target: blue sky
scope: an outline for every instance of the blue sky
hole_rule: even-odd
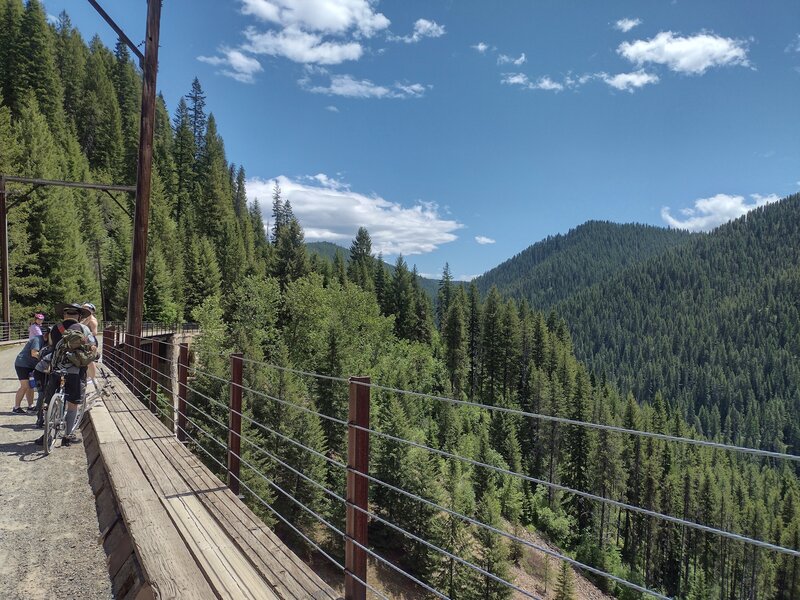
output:
[[[518,0],[167,0],[163,5],[159,84],[172,111],[197,74],[207,94],[207,108],[215,114],[231,161],[246,167],[250,194],[269,208],[272,180],[278,178],[310,240],[325,239],[347,246],[361,224],[392,262],[400,251],[425,274],[438,277],[446,260],[460,279],[480,274],[537,241],[595,218],[703,230],[800,189],[800,4],[796,0],[575,2]],[[44,5],[53,16],[65,8],[87,39],[96,32],[111,46],[115,37],[83,0],[48,0]],[[145,2],[106,0],[100,2],[137,42],[144,37]]]

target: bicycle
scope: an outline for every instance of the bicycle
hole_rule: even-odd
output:
[[[43,409],[45,416],[44,422],[43,445],[45,455],[49,455],[58,436],[63,435],[66,429],[66,423],[65,414],[66,408],[64,387],[65,385],[65,377],[61,374],[59,389],[55,392],[50,400]]]
[[[62,374],[59,388],[44,409],[45,418],[43,439],[45,456],[49,454],[57,438],[66,436],[66,407],[64,387],[66,378]],[[75,431],[79,428],[85,415],[92,407],[94,401],[100,397],[100,393],[96,386],[94,391],[90,394],[86,393],[85,384],[82,384],[82,402],[78,405],[75,423]]]

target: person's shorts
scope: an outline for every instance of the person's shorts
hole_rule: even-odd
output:
[[[31,374],[34,370],[34,368],[20,367],[15,365],[15,370],[17,375],[17,379],[20,381],[26,380],[25,381],[29,380]]]
[[[80,373],[71,374],[69,373],[65,375],[65,384],[64,389],[66,401],[75,404],[81,404],[83,393],[83,383]]]

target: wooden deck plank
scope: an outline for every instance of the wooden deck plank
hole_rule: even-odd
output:
[[[278,598],[259,574],[241,554],[238,548],[229,539],[227,534],[210,515],[191,489],[171,464],[165,462],[159,448],[155,446],[155,439],[143,429],[132,413],[123,409],[124,403],[120,402],[120,406],[114,417],[127,439],[143,471],[160,495],[161,500],[190,551],[211,583],[212,587],[224,598],[261,599],[268,600]]]
[[[146,579],[160,598],[185,598],[212,599],[216,597],[201,572],[163,508],[155,492],[140,469],[131,451],[105,406],[100,405],[93,408],[91,415],[110,482]]]
[[[289,550],[261,520],[246,507],[187,449],[170,435],[164,425],[131,394],[122,389],[114,401],[125,405],[141,426],[160,448],[163,456],[183,478],[186,484],[228,534],[266,580],[274,587],[282,599],[317,599],[334,600],[340,597],[312,571],[299,557]]]

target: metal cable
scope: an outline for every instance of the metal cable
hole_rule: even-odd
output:
[[[380,437],[422,449],[444,457],[458,460],[472,465],[489,469],[502,474],[515,477],[560,491],[574,494],[594,501],[601,502],[626,510],[642,514],[731,539],[737,541],[750,544],[774,551],[797,557],[800,557],[800,551],[794,550],[773,544],[675,517],[582,491],[558,484],[526,475],[437,449],[425,445],[371,429],[352,424],[350,426],[355,429],[376,435]]]
[[[636,512],[650,517],[663,520],[736,541],[760,547],[772,551],[795,557],[800,557],[800,551],[720,529],[658,512],[579,490],[484,463],[418,443],[368,428],[364,428],[354,424],[353,428],[401,443],[419,448],[439,455],[448,458],[456,459],[469,464],[489,469],[502,474],[512,476],[559,491],[573,494],[597,502],[602,502],[620,509]],[[241,413],[237,413],[258,425],[257,423]],[[345,465],[332,461],[337,465],[347,469]]]
[[[479,403],[395,388],[374,383],[352,381],[353,384],[404,395],[434,400],[457,405],[470,406],[495,412],[499,412],[538,420],[613,432],[661,440],[749,454],[756,456],[773,458],[800,462],[800,455],[765,450],[723,443],[632,429],[611,425],[589,422],[525,411],[518,409],[488,405]],[[242,358],[243,361],[253,364],[257,364],[274,369],[338,382],[349,383],[349,379],[324,375],[275,365],[260,361]]]
[[[237,384],[231,381],[193,367],[189,367],[189,370],[199,374],[224,383],[235,385],[244,391],[248,391],[254,394],[307,413],[338,424],[346,426],[347,422],[343,420],[314,411],[296,403],[291,402],[272,396],[264,392],[260,392],[242,384]]]

